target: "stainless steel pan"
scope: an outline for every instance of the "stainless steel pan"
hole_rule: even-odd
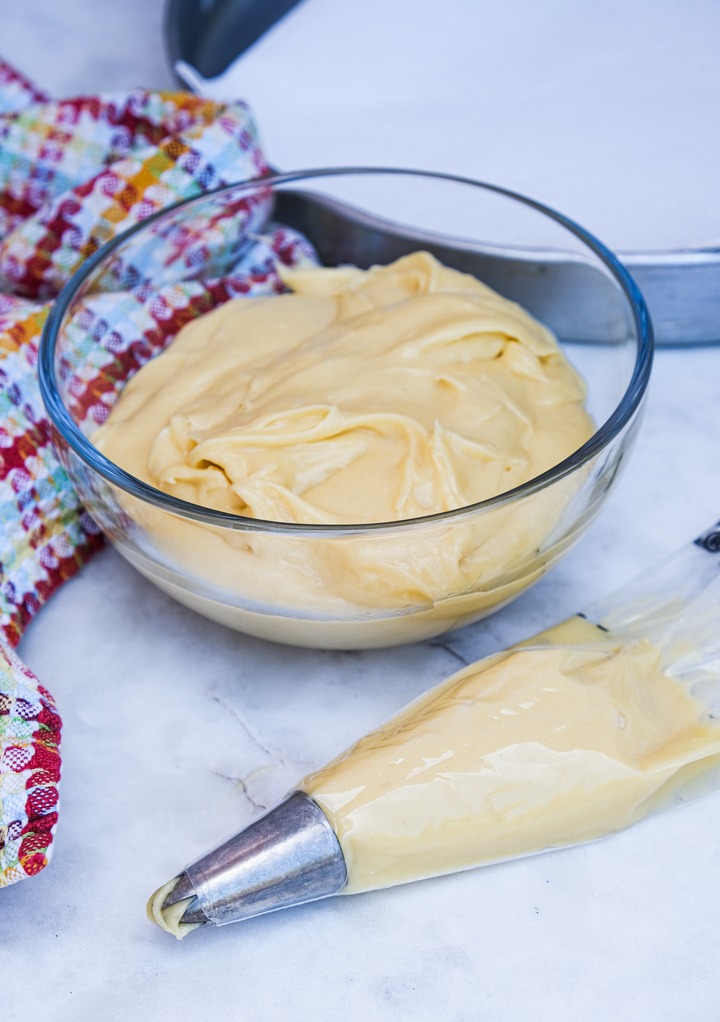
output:
[[[720,343],[720,248],[659,251],[625,251],[616,253],[637,282],[649,307],[657,343],[667,345]],[[202,79],[216,76],[300,0],[169,0],[166,10],[166,35],[171,64],[185,85],[197,90]],[[303,231],[320,250],[319,256],[368,266],[370,261],[386,261],[408,250],[409,233],[401,227],[335,202],[302,192],[284,196],[278,219]],[[542,316],[541,286],[551,273],[563,283],[553,292],[592,301],[603,298],[595,280],[584,279],[582,269],[571,261],[496,249],[478,250],[440,244],[431,238],[414,236],[415,244],[425,244],[447,263],[474,273],[492,285],[497,274],[506,280],[510,267],[515,283],[515,296]]]

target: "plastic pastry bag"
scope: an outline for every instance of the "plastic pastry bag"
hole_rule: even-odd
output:
[[[298,789],[260,818],[191,865],[152,895],[147,911],[153,921],[179,938],[206,923],[220,925],[339,893],[355,893],[426,878],[599,838],[659,811],[720,787],[720,525],[625,589],[523,643],[471,665],[433,689],[298,785]]]
[[[404,882],[588,841],[626,827],[652,813],[720,787],[720,531],[716,528],[651,572],[569,620],[509,650],[469,666],[417,700],[333,762],[299,785],[325,812],[339,838],[348,867],[347,894]]]

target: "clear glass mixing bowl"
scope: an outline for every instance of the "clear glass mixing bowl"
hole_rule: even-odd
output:
[[[643,299],[625,269],[603,245],[563,215],[503,188],[447,175],[391,169],[352,168],[296,172],[229,187],[179,204],[135,226],[89,258],[60,294],[48,320],[41,344],[40,383],[61,460],[84,503],[112,544],[147,578],[181,602],[222,623],[274,641],[331,648],[375,647],[412,641],[446,632],[486,615],[538,579],[589,525],[615,482],[636,435],[652,360],[652,334]],[[128,474],[93,446],[92,434],[136,368],[163,348],[182,323],[246,287],[272,290],[278,285],[268,268],[273,254],[298,244],[292,233],[273,230],[277,222],[307,237],[323,265],[384,263],[419,248],[431,251],[448,265],[473,273],[505,296],[520,303],[555,332],[568,358],[587,382],[589,411],[598,428],[588,441],[550,470],[507,492],[471,506],[400,522],[347,525],[287,524],[232,515],[182,501]],[[426,558],[454,548],[462,551],[463,570],[445,572],[421,588],[407,585],[407,575]]]

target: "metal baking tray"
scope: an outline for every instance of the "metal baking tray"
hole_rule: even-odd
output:
[[[720,343],[720,247],[658,251],[620,251],[617,255],[634,277],[647,302],[653,323],[657,343],[665,345],[688,345]],[[168,56],[174,70],[181,62],[193,68],[204,78],[212,78],[220,74],[274,24],[298,4],[301,0],[168,0],[165,13],[165,27]],[[182,83],[193,85],[186,77]]]

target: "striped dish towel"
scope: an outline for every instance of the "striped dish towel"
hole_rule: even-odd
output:
[[[80,504],[54,452],[36,376],[39,337],[53,298],[83,261],[113,236],[174,202],[268,172],[251,113],[243,102],[219,104],[185,93],[163,93],[139,89],[120,94],[51,101],[9,65],[0,60],[0,887],[38,873],[49,861],[57,818],[61,722],[53,699],[14,652],[28,623],[54,591],[77,571],[102,542],[97,528]],[[101,421],[108,411],[107,395],[127,373],[161,349],[185,322],[237,294],[282,291],[277,264],[292,264],[310,254],[304,239],[280,227],[271,227],[238,261],[212,267],[211,280],[198,281],[198,239],[189,232],[182,251],[171,254],[179,273],[169,288],[153,288],[153,266],[122,266],[122,287],[94,296],[85,304],[79,342],[93,344],[93,379],[79,378],[74,389],[80,414]],[[242,200],[235,208],[224,206],[224,223],[212,224],[219,231],[238,231],[252,214]],[[162,266],[162,250],[154,244],[150,255]]]

